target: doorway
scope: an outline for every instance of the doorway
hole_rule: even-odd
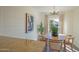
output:
[[[48,19],[48,32],[51,32],[52,36],[58,36],[58,35],[60,32],[60,23],[58,15],[57,17],[49,16]]]

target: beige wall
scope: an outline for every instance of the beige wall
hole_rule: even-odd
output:
[[[75,38],[74,42],[75,41],[74,45],[75,44],[79,49],[79,8],[77,9],[75,9],[73,13],[74,13],[73,16],[74,17],[73,24],[73,31]]]
[[[31,7],[0,7],[0,35],[8,36],[22,38],[32,39],[36,40],[37,38],[37,24],[39,23],[39,19],[40,20],[38,15],[39,15],[37,11]],[[32,32],[26,33],[25,32],[25,14],[28,13],[29,13],[33,15],[34,17],[34,30]]]
[[[3,26],[4,28],[3,20],[4,22],[3,17],[3,10],[4,9],[0,8],[0,35],[2,35],[4,31]]]
[[[64,33],[67,34],[72,34],[73,35],[75,39],[74,38],[74,43],[79,49],[79,8],[74,10],[73,10],[65,13],[64,23],[65,21],[64,26]]]
[[[64,17],[64,33],[67,34],[73,34],[73,15],[72,11],[67,11],[69,12],[65,12]]]

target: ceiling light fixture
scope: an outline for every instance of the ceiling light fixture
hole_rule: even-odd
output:
[[[58,15],[59,13],[58,9],[57,11],[55,5],[53,8],[53,12],[50,12],[50,15]]]

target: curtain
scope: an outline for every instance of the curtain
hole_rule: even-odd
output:
[[[60,29],[59,27],[59,33],[63,34],[64,32],[64,14],[60,14],[59,17],[60,26],[59,24]]]
[[[44,24],[45,29],[44,34],[47,34],[48,32],[48,15],[45,15]]]

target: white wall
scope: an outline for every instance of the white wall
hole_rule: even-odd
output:
[[[65,12],[64,17],[64,33],[67,34],[73,34],[73,15],[72,11],[67,11],[69,12]]]
[[[74,13],[73,16],[74,17],[73,24],[73,30],[75,38],[74,42],[75,40],[74,44],[79,48],[79,8],[77,9],[75,9],[73,13]]]
[[[3,20],[4,22],[3,17],[3,10],[4,9],[0,8],[0,35],[2,35],[4,31],[3,26],[4,28]]]
[[[65,14],[64,23],[65,21],[64,26],[64,33],[67,34],[73,34],[74,38],[74,43],[79,49],[79,8],[77,9],[76,9],[72,11],[66,12]]]
[[[3,36],[8,36],[20,38],[24,38],[37,40],[37,24],[39,21],[39,14],[40,13],[36,12],[36,10],[31,7],[0,7],[0,34],[5,35]],[[28,13],[29,13],[33,15],[34,17],[34,30],[33,31],[29,33],[25,33],[25,14]],[[3,32],[3,30],[4,30],[4,31]]]

